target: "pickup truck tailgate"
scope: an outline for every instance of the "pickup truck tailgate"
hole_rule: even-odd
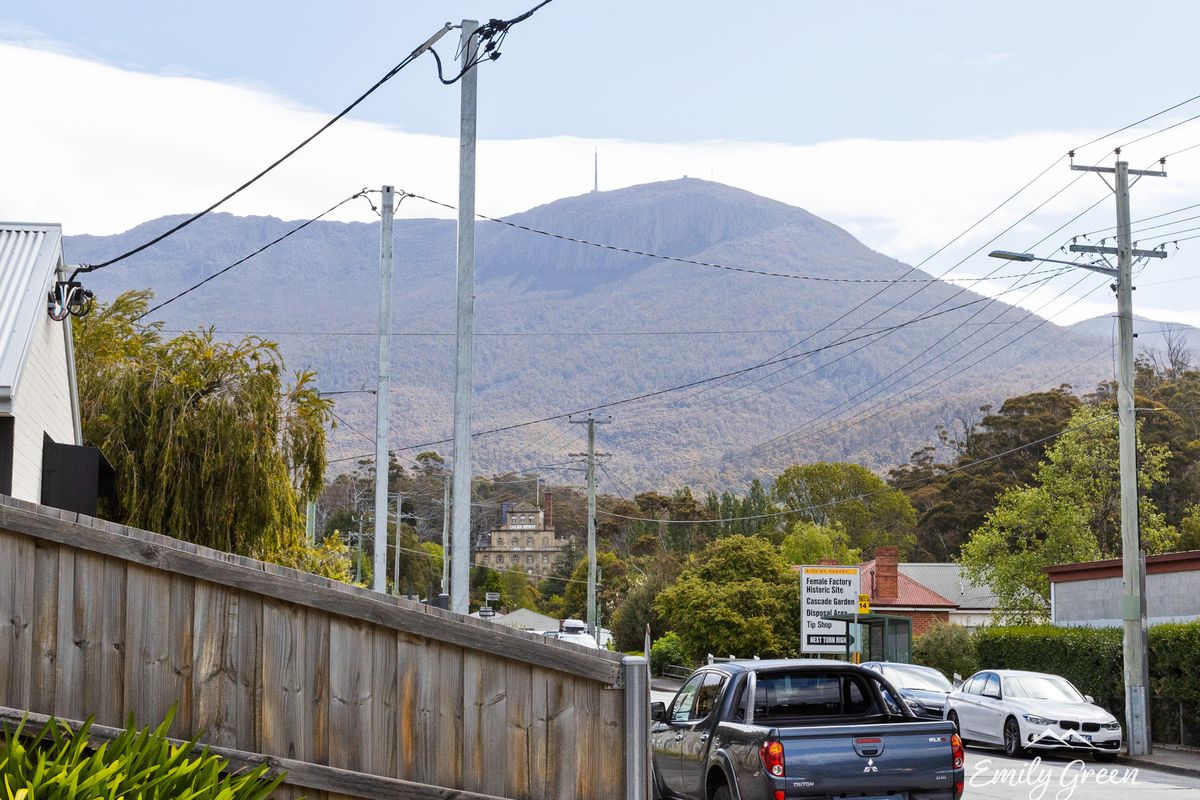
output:
[[[861,795],[875,797],[895,795],[913,800],[954,797],[955,779],[951,739],[953,728],[949,722],[920,722],[838,725],[815,727],[778,728],[774,733],[784,747],[786,797]]]

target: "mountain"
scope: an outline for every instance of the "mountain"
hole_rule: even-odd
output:
[[[610,491],[692,485],[740,488],[751,476],[769,477],[791,462],[815,459],[855,460],[880,470],[904,460],[913,449],[935,440],[934,426],[972,417],[979,404],[1069,381],[1090,390],[1109,368],[1096,341],[946,283],[868,248],[840,228],[803,210],[714,182],[683,179],[567,198],[509,217],[509,222],[589,241],[720,265],[831,279],[839,282],[770,277],[598,248],[485,221],[477,227],[475,430],[499,427],[651,392],[822,347],[828,349],[771,368],[604,410],[614,419],[598,430],[599,450],[614,454],[602,479]],[[279,341],[290,368],[314,367],[324,389],[341,391],[374,386],[378,227],[363,223],[319,222],[154,314],[170,330],[213,324],[226,337],[253,331]],[[449,220],[396,220],[391,441],[400,446],[451,436],[454,344],[455,224]],[[294,222],[216,213],[133,258],[84,277],[103,302],[128,288],[152,287],[162,300],[286,232]],[[582,427],[559,419],[477,439],[476,468],[488,472],[562,463],[581,448]],[[374,400],[369,394],[337,395],[337,412],[345,421],[331,437],[332,457],[373,452]],[[65,242],[69,261],[95,262],[142,242],[181,219],[165,216],[113,237],[75,236]],[[886,329],[921,316],[930,318],[897,330]]]
[[[1169,339],[1174,339],[1194,355],[1200,355],[1200,329],[1183,324],[1158,321],[1134,315],[1133,328],[1136,337],[1135,346],[1135,354],[1157,355],[1160,359],[1165,356]],[[1117,337],[1116,321],[1115,314],[1086,319],[1069,327],[1072,333],[1115,344]]]

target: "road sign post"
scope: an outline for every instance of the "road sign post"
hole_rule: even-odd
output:
[[[851,615],[857,611],[859,590],[859,569],[854,566],[801,566],[802,610],[801,653],[815,653],[845,654],[849,643],[847,622],[826,619],[831,616],[840,614]]]

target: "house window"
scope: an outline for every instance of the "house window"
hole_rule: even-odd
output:
[[[527,536],[526,541],[527,546],[532,547],[533,545],[533,537],[531,536]]]
[[[498,536],[496,540],[496,546],[498,547],[502,547],[504,543],[503,537],[502,536]]]
[[[528,555],[527,556],[527,564],[532,565],[534,561],[534,558],[532,554]]]

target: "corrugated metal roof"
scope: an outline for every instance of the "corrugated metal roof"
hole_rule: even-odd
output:
[[[39,314],[47,314],[47,295],[55,279],[55,274],[62,264],[61,227],[56,224],[10,223],[0,222],[0,401],[6,404],[10,401],[21,372]]]
[[[860,591],[869,595],[872,607],[877,605],[881,607],[908,607],[953,608],[959,604],[955,599],[942,595],[923,583],[910,576],[901,568],[905,565],[898,565],[897,582],[897,596],[893,598],[880,598],[876,590],[872,588],[870,576],[876,568],[876,560],[871,560],[860,565],[861,585]]]
[[[898,565],[899,573],[905,575],[942,596],[957,603],[961,609],[980,609],[989,610],[994,609],[998,601],[993,591],[985,585],[973,583],[965,574],[961,566],[953,563],[902,563]]]

